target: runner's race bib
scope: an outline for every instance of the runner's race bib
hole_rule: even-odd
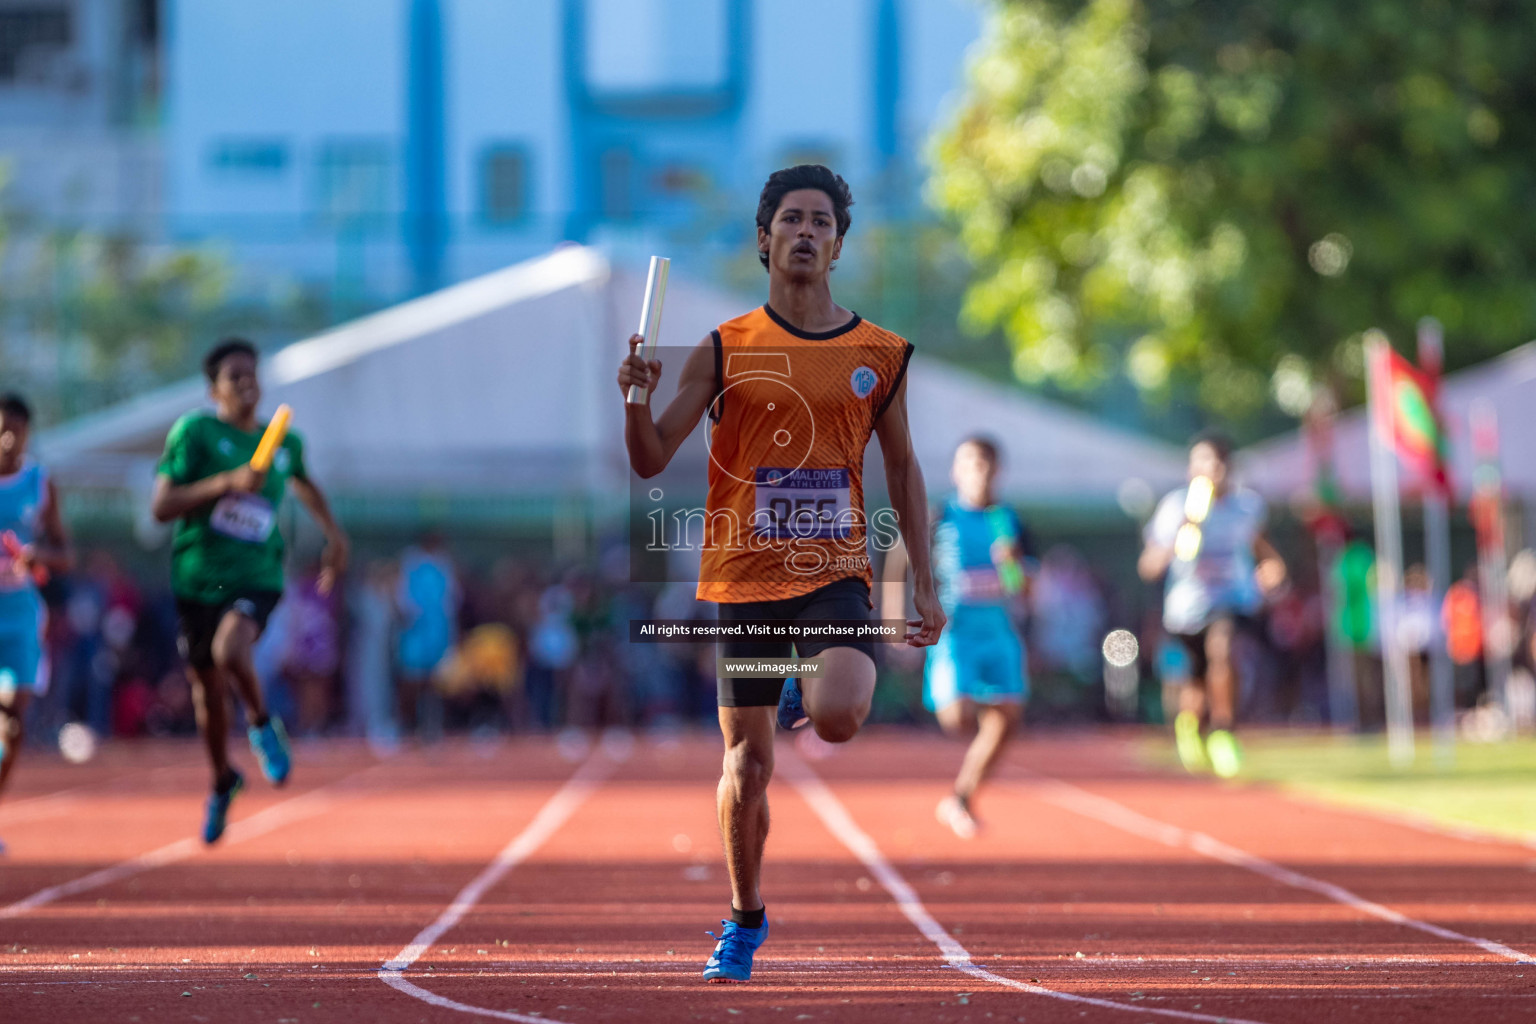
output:
[[[755,470],[755,509],[752,526],[756,535],[778,539],[845,539],[850,535],[852,524],[849,470],[845,468],[823,469],[783,469],[759,467]]]
[[[240,493],[226,495],[217,502],[210,517],[210,526],[217,532],[239,541],[258,544],[263,543],[270,537],[275,525],[275,512],[272,505],[265,499],[255,494]]]
[[[985,603],[1002,602],[1008,597],[998,573],[993,566],[960,570],[956,578],[956,590],[961,601],[972,603]]]
[[[1208,528],[1203,538],[1200,550],[1193,564],[1193,577],[1208,586],[1217,587],[1232,585],[1240,581],[1242,574],[1242,558],[1230,538],[1212,535]]]

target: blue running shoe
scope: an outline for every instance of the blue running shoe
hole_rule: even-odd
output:
[[[280,719],[274,715],[269,717],[267,724],[261,727],[252,726],[247,730],[251,748],[259,763],[264,776],[276,786],[281,786],[287,781],[291,768],[291,759],[288,738]]]
[[[809,719],[803,707],[801,690],[797,678],[789,678],[781,691],[777,709],[777,722],[784,729],[793,730],[807,723]]]
[[[233,780],[227,789],[221,792],[217,788],[208,799],[203,835],[204,842],[210,845],[216,843],[225,831],[230,806],[233,800],[243,788],[243,777],[237,772],[233,772]]]
[[[712,955],[706,965],[703,975],[704,980],[715,983],[745,982],[750,980],[754,953],[768,936],[768,922],[765,916],[763,926],[755,929],[744,927],[733,921],[721,920],[723,928]],[[713,932],[706,932],[712,938],[716,937]]]

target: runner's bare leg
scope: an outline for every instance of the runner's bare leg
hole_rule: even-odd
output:
[[[0,704],[0,745],[5,753],[0,758],[0,794],[4,791],[8,779],[19,754],[20,747],[24,741],[24,721],[26,709],[30,695],[28,691],[17,690],[7,703]]]
[[[1209,723],[1212,730],[1231,729],[1235,721],[1236,674],[1232,658],[1235,629],[1231,619],[1223,619],[1211,624],[1206,633],[1206,653],[1208,665],[1206,680],[1206,696],[1209,706]]]
[[[968,748],[955,784],[955,794],[968,802],[983,782],[990,774],[1012,735],[1022,715],[1022,705],[1011,702],[979,706],[976,714],[977,728],[975,736]]]
[[[188,674],[191,685],[196,720],[208,752],[216,786],[227,779],[230,771],[227,748],[227,737],[229,726],[227,695],[223,674],[215,665],[199,670],[188,666]]]
[[[255,671],[251,650],[259,634],[258,626],[251,618],[232,610],[223,616],[212,642],[212,653],[216,665],[225,679],[230,681],[244,706],[248,724],[254,725],[265,718],[267,711],[260,683]]]
[[[822,676],[805,678],[800,681],[804,708],[817,735],[825,741],[836,743],[846,742],[856,734],[868,716],[876,681],[875,664],[868,654],[856,648],[839,646],[826,649],[815,657],[825,665]]]
[[[732,903],[735,910],[754,911],[763,907],[759,889],[763,856],[770,825],[767,789],[774,768],[773,749],[776,707],[719,707],[718,712],[725,745],[722,775],[717,792],[717,814],[732,890]]]

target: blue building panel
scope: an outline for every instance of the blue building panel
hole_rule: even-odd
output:
[[[981,13],[973,0],[265,0],[260,4],[166,0],[166,222],[174,237],[219,239],[245,262],[386,299],[457,280],[540,252],[565,239],[734,240],[748,233],[755,194],[771,169],[807,159],[830,163],[853,184],[865,218],[914,216],[925,140],[947,98],[962,86],[964,49],[979,35]]]

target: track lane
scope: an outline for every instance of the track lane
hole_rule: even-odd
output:
[[[875,732],[812,767],[933,917],[988,971],[1023,984],[1144,1007],[1286,1024],[1333,1020],[1527,1020],[1536,991],[1536,970],[1490,962],[1481,950],[1403,929],[1241,869],[1132,835],[1050,803],[1028,780],[992,788],[980,805],[992,827],[973,844],[953,839],[930,816],[960,749],[932,738]],[[1116,1019],[1122,1011],[1069,1006],[955,971],[781,774],[772,791],[775,820],[764,883],[774,930],[751,986],[704,986],[698,977],[727,893],[712,816],[719,739],[700,735],[666,745],[643,740],[628,763],[434,942],[413,966],[412,983],[461,1005],[579,1024],[625,1020],[821,1020],[871,1024],[943,1021]],[[88,893],[14,920],[47,955],[0,953],[0,989],[7,1012],[93,1023],[130,1006],[146,1020],[414,1022],[462,1017],[386,989],[376,972],[450,903],[537,814],[575,768],[550,741],[523,741],[482,748],[459,745],[391,760],[370,786],[309,823],[281,828],[207,860],[149,873],[113,888],[104,914]],[[1059,773],[1076,785],[1182,817],[1177,822],[1291,866],[1287,814],[1315,812],[1280,795],[1149,776],[1128,762],[1116,740],[1046,738],[1017,747],[1011,766]],[[1394,846],[1388,872],[1332,822],[1307,871],[1347,874],[1363,894],[1409,912],[1400,895],[1432,907],[1466,899],[1516,916],[1526,889],[1508,899],[1480,888],[1479,867],[1511,868],[1529,857],[1391,826],[1427,846]],[[1233,817],[1231,800],[1250,807],[1252,820]]]

